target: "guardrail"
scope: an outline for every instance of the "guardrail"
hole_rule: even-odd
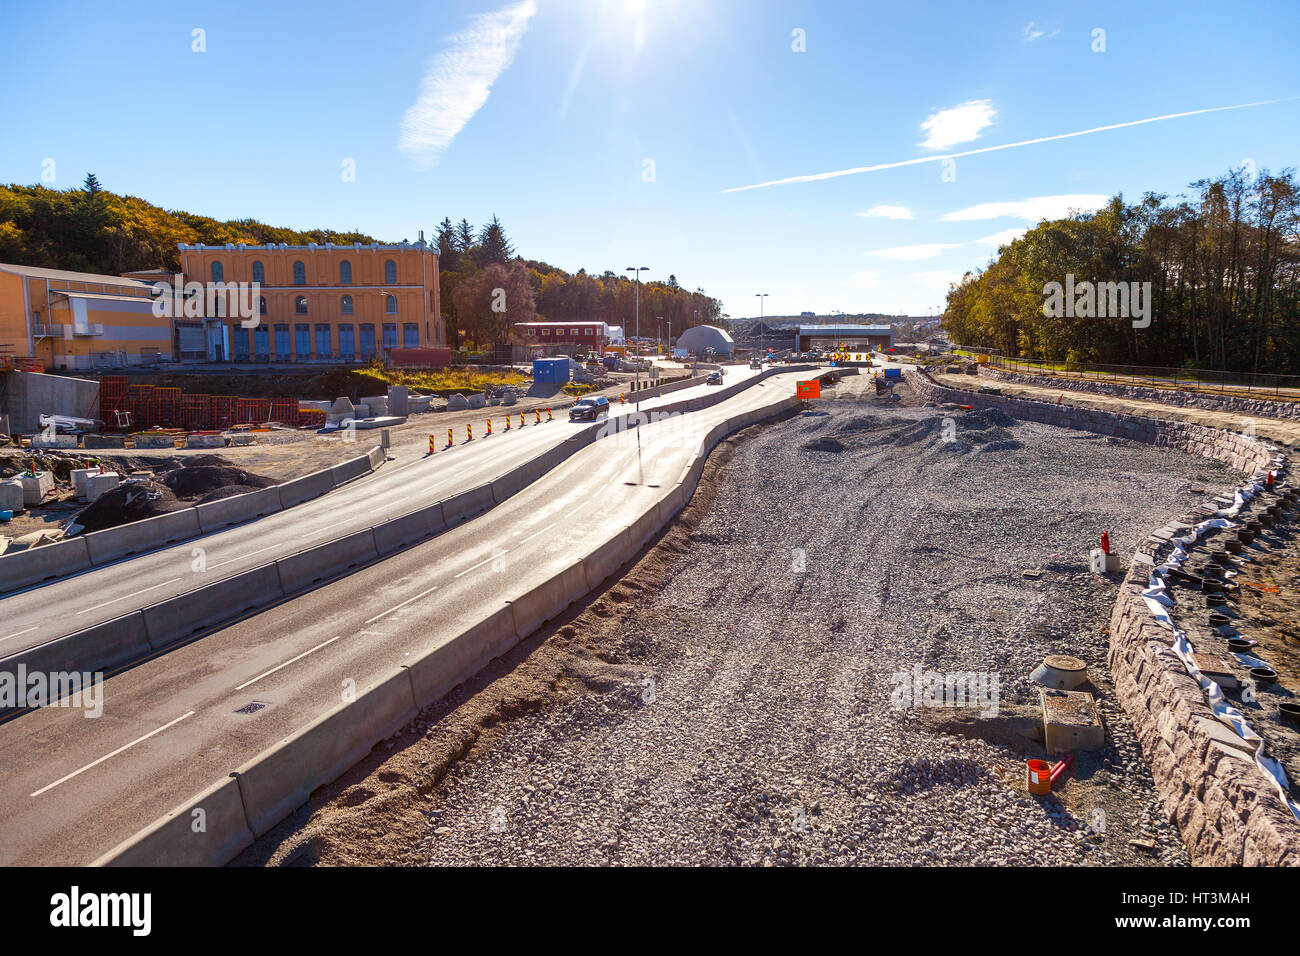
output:
[[[218,866],[227,863],[306,801],[315,789],[336,779],[367,755],[375,745],[411,722],[422,707],[435,701],[596,588],[634,556],[691,500],[709,453],[726,435],[752,424],[777,417],[802,404],[792,397],[727,419],[710,430],[677,481],[642,516],[550,578],[519,595],[452,638],[429,648],[423,655],[383,675],[352,702],[339,704],[95,860],[95,866],[183,865]],[[202,810],[207,826],[197,834],[191,824],[196,810]],[[829,370],[816,377],[822,378],[845,370]],[[802,367],[783,367],[780,371],[801,371]]]
[[[381,446],[374,446],[368,453],[330,468],[278,485],[111,528],[0,556],[0,596],[119,561],[283,510],[319,496],[376,469],[387,457]]]
[[[219,628],[410,547],[497,506],[602,435],[639,426],[647,414],[630,411],[587,427],[545,452],[476,487],[398,517],[294,553],[236,575],[0,659],[0,673],[15,673],[21,664],[31,671],[96,671],[122,667],[172,645]],[[719,402],[777,372],[799,371],[804,367],[782,367],[697,397],[654,408],[655,416],[694,411]],[[332,477],[328,469],[276,487],[281,489],[307,482],[304,493],[313,496],[327,489],[324,479]],[[89,535],[68,540],[86,546]],[[62,542],[34,550],[35,554],[61,546]],[[75,552],[67,560],[94,557]],[[155,517],[137,525],[161,520]],[[228,499],[233,503],[248,495]],[[382,447],[371,451],[383,455]]]

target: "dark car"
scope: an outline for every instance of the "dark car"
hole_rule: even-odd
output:
[[[595,420],[600,417],[608,415],[609,411],[609,402],[606,397],[597,395],[579,399],[570,410],[569,417],[571,421]]]

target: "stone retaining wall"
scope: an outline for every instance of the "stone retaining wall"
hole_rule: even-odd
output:
[[[1109,666],[1121,704],[1131,718],[1166,813],[1178,825],[1193,861],[1199,865],[1300,865],[1300,826],[1271,781],[1253,761],[1253,747],[1213,714],[1203,690],[1171,648],[1173,633],[1155,621],[1141,596],[1150,583],[1151,569],[1167,557],[1176,528],[1172,524],[1156,531],[1139,545],[1112,612]],[[1254,476],[1277,464],[1267,445],[1223,429],[959,390],[937,385],[924,374],[908,370],[904,376],[915,392],[926,400],[1000,409],[1017,418],[1126,438],[1208,457]],[[1187,526],[1212,516],[1220,504],[1208,502],[1179,520]]]
[[[1287,419],[1300,418],[1300,402],[1292,402],[1227,395],[1221,395],[1126,384],[1109,381],[1095,381],[1058,376],[1029,374],[982,365],[978,367],[980,375],[997,380],[1056,389],[1085,392],[1115,397],[1158,402],[1178,407],[1195,408],[1239,414],[1244,418],[1253,417]]]

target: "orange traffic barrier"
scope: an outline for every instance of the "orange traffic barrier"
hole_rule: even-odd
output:
[[[507,413],[506,418],[505,430],[511,430],[511,417]]]
[[[432,455],[435,451],[435,441],[434,437],[431,433],[429,436],[428,454]]]
[[[472,424],[468,422],[466,426],[467,430],[467,441],[473,441],[472,430]]]
[[[621,405],[626,403],[626,398],[625,393],[620,393],[620,401]]]
[[[547,407],[546,412],[547,410],[547,420],[549,421],[553,420],[552,412],[550,407]]]
[[[535,424],[540,424],[541,422],[540,413],[540,409],[535,409]]]
[[[522,410],[520,413],[520,428],[526,427],[525,414]]]
[[[492,435],[492,427],[491,420],[490,418],[486,420],[486,435]]]
[[[452,446],[454,443],[453,429],[449,427],[448,430],[448,447]]]

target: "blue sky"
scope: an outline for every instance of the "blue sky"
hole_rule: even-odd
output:
[[[1300,164],[1300,100],[1197,115],[957,158],[950,168],[934,161],[740,191],[737,187],[973,150],[1172,114],[1300,96],[1294,4],[1264,1],[1245,10],[1218,3],[891,3],[755,0],[405,0],[391,3],[42,3],[8,9],[0,51],[0,83],[10,91],[0,146],[0,181],[33,183],[53,158],[57,187],[74,186],[92,169],[109,189],[218,218],[254,217],[275,225],[363,230],[389,241],[431,234],[444,215],[478,224],[498,214],[520,253],[573,271],[639,266],[718,296],[733,317],[757,313],[755,293],[768,292],[767,313],[859,311],[922,314],[941,308],[946,282],[993,256],[998,236],[1119,191],[1134,199],[1146,189],[1178,194],[1189,182],[1249,162],[1275,170]],[[202,29],[205,52],[193,52],[193,30]],[[1094,52],[1096,29],[1104,30],[1105,52]],[[355,182],[342,175],[347,160],[355,163]]]

